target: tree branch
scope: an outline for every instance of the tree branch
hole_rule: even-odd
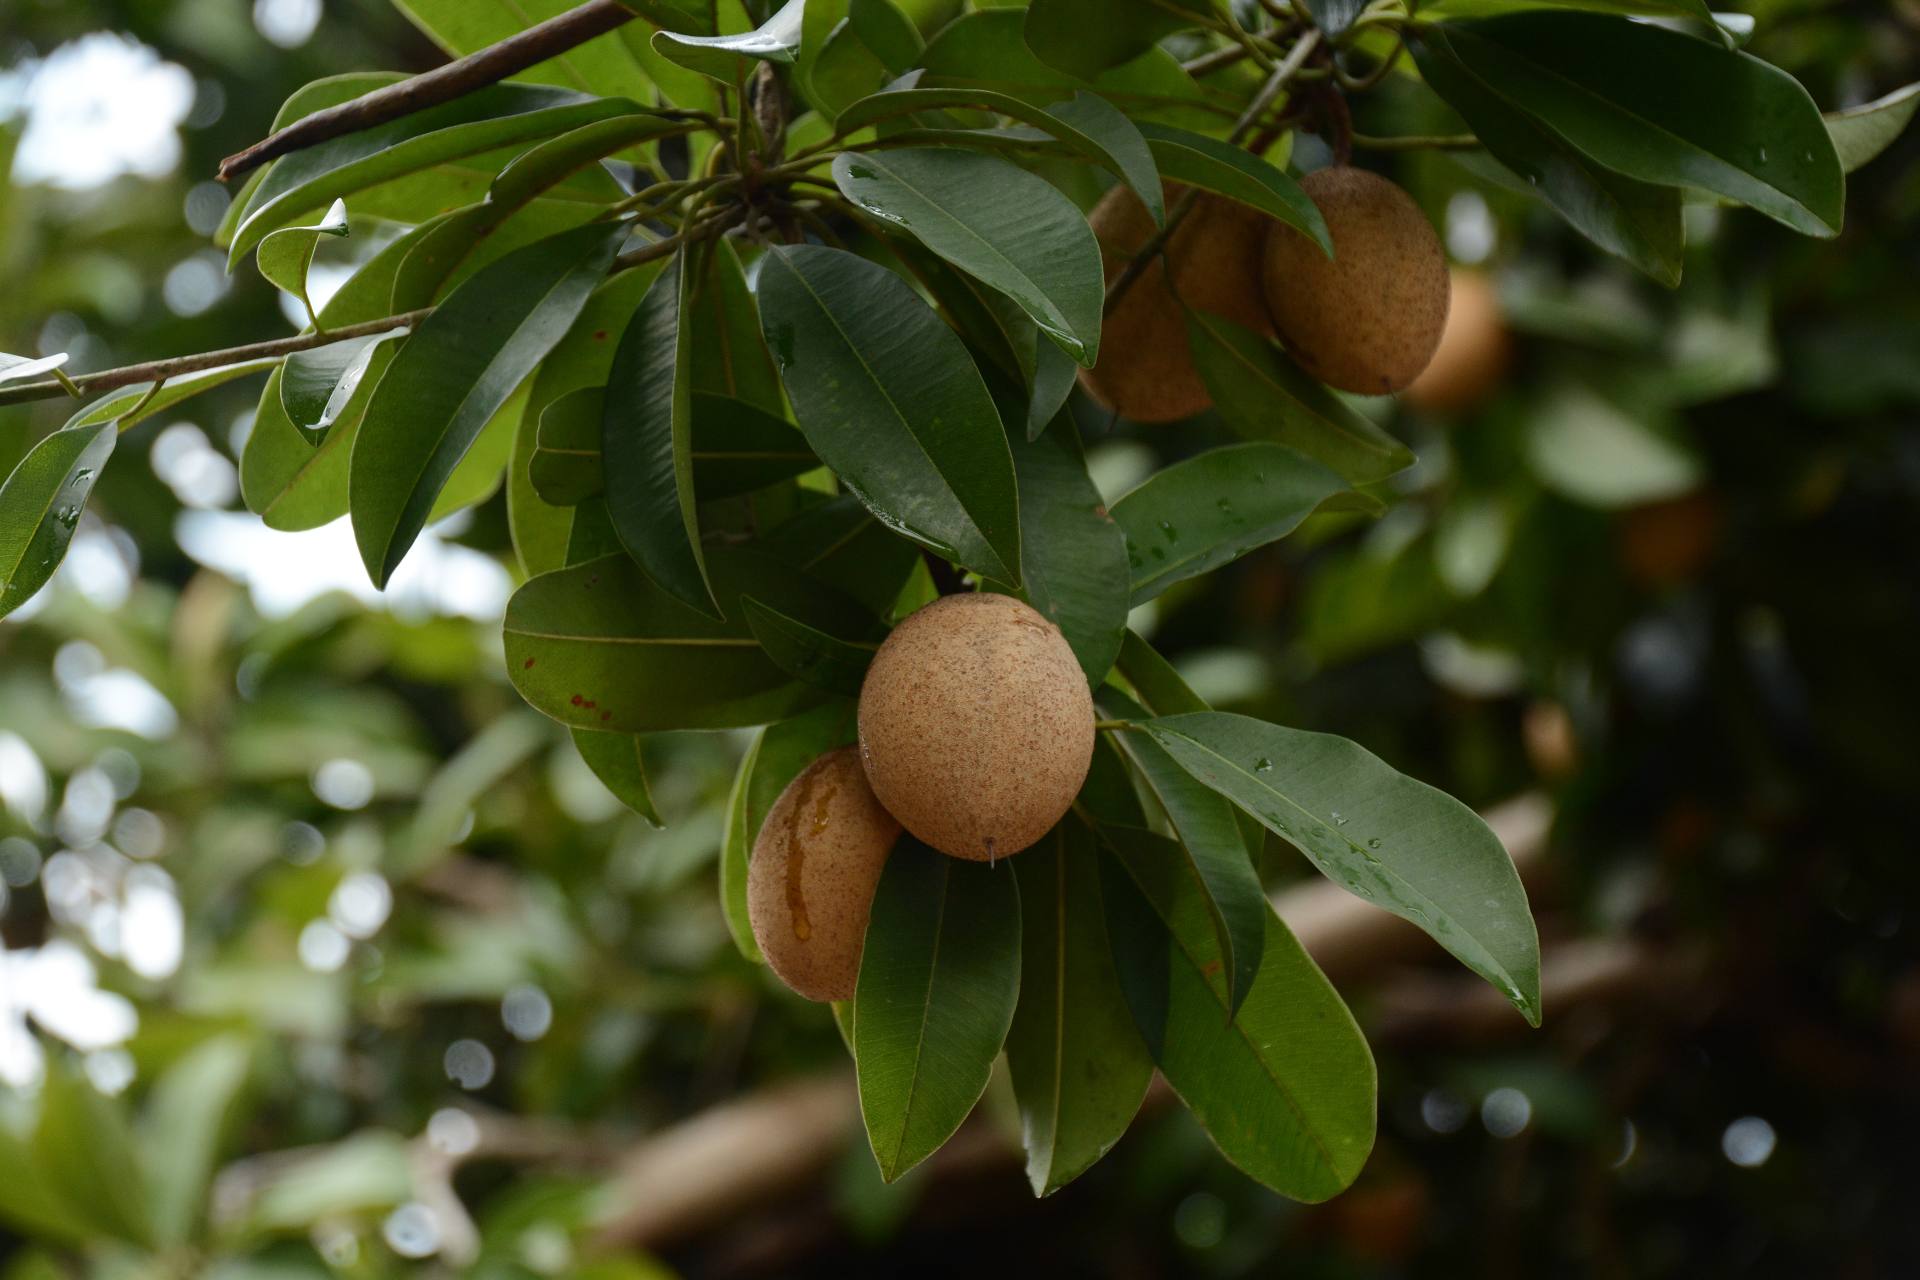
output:
[[[303,118],[221,162],[217,177],[225,183],[281,156],[336,137],[364,130],[459,98],[507,78],[621,26],[637,15],[612,0],[591,1],[452,63]]]

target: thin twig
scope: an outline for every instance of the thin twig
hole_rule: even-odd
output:
[[[339,136],[361,131],[453,100],[503,80],[613,30],[636,17],[614,0],[590,0],[582,5],[457,61],[306,117],[221,162],[217,177],[225,183],[278,157]]]
[[[1436,150],[1443,151],[1464,151],[1481,149],[1483,143],[1473,134],[1421,136],[1412,135],[1394,136],[1373,136],[1356,133],[1350,138],[1355,148],[1382,151]]]
[[[1279,97],[1319,46],[1320,31],[1308,30],[1296,43],[1236,121],[1227,141],[1236,146]],[[1190,189],[1167,215],[1165,225],[1140,248],[1106,292],[1103,307],[1109,312],[1158,255],[1198,200],[1198,189]]]
[[[415,325],[434,310],[428,307],[354,325],[336,328],[322,333],[305,333],[255,344],[142,363],[75,377],[70,381],[84,396],[110,391],[146,382],[162,381],[246,361],[281,356]],[[0,388],[0,406],[45,399],[69,394],[58,381],[45,381]]]

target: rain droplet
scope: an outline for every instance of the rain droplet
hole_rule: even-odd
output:
[[[1270,772],[1273,766],[1271,760],[1265,757],[1260,757],[1255,763],[1255,771],[1261,773]]]
[[[1367,840],[1367,848],[1377,850],[1382,847],[1382,841],[1377,838]]]
[[[1164,520],[1159,522],[1159,527],[1168,541],[1173,542],[1177,541],[1179,536],[1178,530],[1168,521]]]
[[[1768,162],[1769,158],[1769,154],[1766,147],[1762,146],[1758,148],[1757,155],[1758,162],[1764,164]]]
[[[1330,815],[1334,823],[1338,826],[1342,826],[1347,825],[1348,819],[1337,811],[1332,811]]]
[[[90,468],[82,468],[75,472],[71,482],[73,486],[78,487],[84,484],[93,477],[94,471]]]

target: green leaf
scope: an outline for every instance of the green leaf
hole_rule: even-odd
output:
[[[1061,630],[1092,686],[1103,681],[1118,653],[1128,611],[1125,563],[1126,541],[1089,476],[1070,416],[1063,413],[1053,429],[1036,440],[1013,439],[1012,445],[1019,484],[1023,565],[1023,598]]]
[[[947,857],[904,834],[888,858],[875,893],[855,995],[855,1064],[863,1120],[882,1178],[891,1183],[936,1150],[960,1127],[983,1092],[1014,1015],[1021,975],[1021,908],[1014,875],[1010,868]]]
[[[889,0],[851,0],[848,9],[848,25],[890,74],[899,75],[916,65],[924,49],[924,41],[915,25]]]
[[[843,137],[863,128],[908,115],[955,110],[982,110],[1013,118],[1035,129],[1038,135],[1055,140],[1069,150],[1105,168],[1130,186],[1160,221],[1164,202],[1150,151],[1143,155],[1135,143],[1141,132],[1098,96],[1084,92],[1046,107],[986,88],[890,87],[849,105],[836,120],[836,134]],[[1123,129],[1113,122],[1115,115],[1129,127]]]
[[[30,358],[0,353],[0,385],[31,380],[64,366],[71,356],[65,352],[42,358]]]
[[[793,64],[799,48],[805,0],[790,0],[756,30],[732,35],[695,36],[664,30],[654,33],[652,47],[671,62],[714,78],[729,86],[744,79],[756,63]]]
[[[516,439],[507,482],[508,519],[516,554],[529,577],[565,566],[570,531],[578,520],[575,510],[548,504],[532,488],[531,463],[541,419],[548,407],[572,391],[604,386],[621,336],[662,264],[656,263],[617,274],[596,289],[568,332],[543,361],[533,379],[526,412]],[[591,421],[593,449],[598,452],[599,406]]]
[[[1376,1073],[1367,1042],[1338,994],[1281,921],[1267,908],[1261,967],[1238,1013],[1229,1020],[1218,950],[1196,887],[1181,873],[1168,841],[1143,831],[1103,826],[1098,834],[1113,856],[1101,860],[1101,885],[1117,973],[1139,1032],[1163,1075],[1229,1161],[1269,1189],[1308,1203],[1326,1200],[1351,1184],[1365,1163],[1375,1137]]]
[[[794,426],[738,400],[697,393],[692,396],[693,446],[691,454],[696,494],[702,501],[748,493],[818,467],[818,461]],[[558,506],[571,506],[601,492],[603,483],[601,441],[605,388],[583,388],[556,399],[542,416],[536,448],[529,461],[532,485],[543,501]]]
[[[367,408],[353,452],[349,494],[356,540],[373,583],[383,586],[424,525],[443,486],[484,427],[569,328],[610,263],[626,229],[593,224],[528,247],[497,262],[456,290],[400,348]]]
[[[1230,1015],[1244,1001],[1260,965],[1268,903],[1248,843],[1231,804],[1194,779],[1162,747],[1144,734],[1126,731],[1114,740],[1166,817],[1175,835],[1178,864],[1196,887],[1216,935],[1217,953],[1222,959]],[[1145,719],[1145,710],[1113,689],[1103,689],[1098,696],[1103,713],[1118,718]]]
[[[1026,15],[1018,8],[991,8],[965,14],[945,26],[930,42],[921,62],[928,80],[939,82],[971,81],[980,88],[994,88],[1037,103],[1058,98],[1060,90],[1073,91],[1087,88],[1086,80],[1045,64],[1027,45],[1024,29]],[[1155,47],[1128,62],[1091,78],[1092,87],[1137,120],[1150,119],[1197,128],[1218,128],[1221,118],[1205,109],[1206,93],[1165,48]]]
[[[604,482],[601,441],[606,399],[605,388],[595,387],[571,391],[550,403],[540,416],[535,448],[529,461],[531,484],[541,501],[556,506],[571,507],[603,492]]]
[[[710,34],[712,30],[714,7],[710,0],[616,0],[621,4],[657,26],[670,30],[694,34]]]
[[[844,640],[790,617],[748,596],[742,598],[747,623],[767,657],[777,666],[801,682],[831,693],[857,698],[877,645]]]
[[[857,499],[848,494],[810,509],[777,526],[764,540],[769,551],[818,582],[841,591],[875,615],[887,615],[922,561],[918,547],[889,530]]]
[[[1020,996],[1005,1046],[1009,1070],[1020,1111],[1029,1180],[1036,1195],[1047,1195],[1067,1184],[1099,1160],[1124,1133],[1143,1100],[1153,1065],[1135,1028],[1115,971],[1100,890],[1097,849],[1086,826],[1069,820],[1012,862],[1020,888],[1022,929]]]
[[[276,132],[309,115],[344,103],[407,78],[403,72],[348,72],[323,78],[304,85],[285,100],[275,117],[271,131]],[[216,246],[229,247],[241,221],[254,205],[256,193],[266,181],[273,165],[256,168],[230,202],[212,238]]]
[[[283,228],[267,235],[260,241],[257,254],[258,270],[268,282],[297,299],[313,319],[318,317],[307,290],[308,273],[319,239],[323,235],[337,238],[349,235],[347,212],[344,200],[336,199],[318,222],[307,226]]]
[[[793,714],[819,701],[819,693],[797,684],[766,656],[745,622],[737,601],[747,593],[788,615],[832,634],[857,634],[869,621],[854,603],[796,573],[791,567],[747,549],[715,547],[709,551],[709,574],[727,621],[691,609],[655,587],[625,556],[612,556],[534,578],[517,590],[506,610],[505,639],[509,676],[534,708],[570,726],[632,733],[669,729],[724,728],[761,724]]]
[[[1684,247],[1680,191],[1627,178],[1590,158],[1559,134],[1539,124],[1497,85],[1478,78],[1454,51],[1449,27],[1441,26],[1409,43],[1427,84],[1466,121],[1493,157],[1525,181],[1520,186],[1544,200],[1583,235],[1605,251],[1618,255],[1671,288],[1680,280]]]
[[[1148,122],[1140,127],[1160,172],[1166,179],[1221,195],[1257,209],[1293,227],[1317,242],[1330,258],[1333,252],[1331,237],[1319,209],[1292,178],[1281,169],[1246,150],[1194,132]]]
[[[1017,491],[1011,457],[994,403],[962,342],[895,273],[846,253],[813,245],[772,249],[763,261],[759,285],[762,323],[803,432],[816,453],[887,526],[996,581],[1017,584],[1020,547]]]
[[[1887,149],[1907,129],[1920,107],[1920,82],[1902,87],[1872,102],[1842,111],[1828,113],[1823,117],[1844,170],[1850,173],[1870,162]]]
[[[517,707],[496,718],[466,742],[436,770],[421,790],[410,820],[396,838],[389,839],[383,866],[389,875],[411,881],[444,858],[460,840],[461,833],[484,798],[551,741],[547,722]]]
[[[1397,772],[1370,753],[1343,738],[1271,725],[1245,716],[1207,712],[1146,721],[1145,730],[1193,776],[1232,800],[1301,850],[1329,878],[1370,902],[1419,926],[1471,969],[1491,982],[1536,1026],[1540,1021],[1539,947],[1524,888],[1506,850],[1478,814],[1444,793]]]
[[[328,1146],[304,1148],[263,1172],[264,1182],[259,1185],[241,1225],[250,1232],[303,1234],[318,1222],[388,1209],[410,1198],[414,1189],[408,1143],[395,1133],[367,1129]]]
[[[1482,82],[1493,85],[1537,122],[1604,166],[1642,182],[1703,189],[1749,206],[1802,233],[1828,238],[1838,233],[1844,214],[1844,175],[1831,138],[1810,96],[1789,74],[1742,52],[1716,48],[1691,36],[1623,18],[1574,12],[1532,12],[1448,25],[1446,37],[1455,55]],[[1636,69],[1630,77],[1618,74],[1622,65]]]
[[[6,1124],[0,1122],[0,1184],[8,1189],[0,1198],[0,1222],[6,1222],[23,1233],[69,1245],[89,1244],[97,1233],[84,1207],[71,1203],[42,1176],[30,1146]]]
[[[718,610],[706,575],[693,485],[690,285],[696,255],[683,252],[655,279],[624,335],[614,358],[602,419],[602,448],[608,511],[622,545],[656,584],[682,602],[707,613]]]
[[[642,738],[636,735],[606,732],[574,727],[571,731],[572,740],[581,757],[599,780],[629,809],[643,818],[655,829],[663,828],[664,824],[652,799],[642,755]]]
[[[1256,442],[1209,450],[1157,472],[1114,504],[1112,518],[1123,532],[1132,573],[1131,605],[1140,605],[1178,582],[1209,572],[1292,532],[1309,516],[1321,510],[1362,510],[1377,515],[1383,508],[1378,501],[1350,491],[1343,479],[1329,468],[1284,445]]]
[[[395,351],[380,352],[381,345],[406,336],[412,331],[403,327],[387,333],[332,344],[288,356],[280,375],[279,400],[287,419],[311,445],[319,445],[355,401],[364,383],[370,391]],[[375,374],[372,384],[366,380],[370,372]]]
[[[1097,360],[1104,289],[1099,247],[1083,213],[1052,184],[995,156],[950,149],[902,149],[868,154],[842,153],[833,164],[834,179],[844,195],[876,216],[905,228],[936,254],[1011,297],[1051,337],[1085,367]]]
[[[1571,390],[1549,396],[1529,423],[1525,438],[1526,456],[1533,472],[1548,488],[1578,502],[1603,509],[1616,509],[1678,497],[1699,485],[1703,467],[1695,456],[1642,421],[1591,392]]]
[[[152,1214],[158,1238],[163,1244],[179,1246],[192,1240],[207,1208],[207,1194],[222,1138],[231,1125],[236,1102],[247,1079],[253,1056],[252,1045],[237,1035],[221,1035],[209,1039],[184,1054],[155,1081],[146,1103],[140,1143],[150,1174]]]
[[[140,1152],[121,1104],[98,1093],[82,1076],[64,1069],[50,1069],[40,1089],[39,1118],[29,1143],[37,1180],[86,1218],[95,1233],[139,1246],[153,1245],[154,1227],[148,1202],[149,1186],[140,1161]]]
[[[156,391],[153,383],[142,383],[113,392],[76,413],[65,425],[66,430],[112,422],[122,432],[193,397],[236,380],[273,369],[279,362],[273,359],[257,359],[178,376],[161,384]]]
[[[1494,16],[1521,11],[1553,8],[1583,10],[1623,15],[1658,16],[1672,15],[1692,18],[1711,25],[1717,23],[1708,0],[1434,0],[1429,4],[1421,6],[1421,17],[1432,19],[1453,19]],[[1730,14],[1721,16],[1732,18],[1745,15]]]
[[[323,143],[278,160],[254,195],[235,232],[229,251],[230,268],[271,231],[291,225],[302,215],[341,199],[453,162],[554,137],[592,122],[635,112],[632,104],[608,99],[579,102],[554,90],[524,86],[496,85],[445,105]],[[446,191],[436,190],[431,203],[422,202],[426,212],[436,213],[450,204],[466,204],[466,198],[448,200]],[[492,181],[493,171],[484,167],[476,174],[482,191]]]
[[[111,423],[58,431],[46,436],[27,453],[0,487],[0,617],[6,616],[38,592],[64,558],[89,495],[117,442],[118,433]]]
[[[724,240],[712,244],[691,305],[694,323],[693,384],[697,393],[733,398],[777,419],[785,413],[779,374],[763,341],[755,301],[732,243]],[[701,429],[700,405],[696,398],[695,417],[696,440]]]
[[[1256,334],[1211,313],[1189,311],[1187,328],[1193,358],[1221,416],[1241,434],[1290,446],[1330,466],[1354,485],[1374,483],[1409,467],[1415,459],[1405,445],[1367,419],[1341,397],[1298,368],[1280,349]]]
[[[1090,79],[1152,51],[1162,37],[1194,26],[1214,9],[1207,0],[1081,0],[1033,0],[1027,8],[1024,26],[1025,43],[1042,62],[1073,75]]]

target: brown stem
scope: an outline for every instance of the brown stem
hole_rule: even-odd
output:
[[[1327,141],[1333,153],[1335,165],[1344,167],[1351,163],[1354,140],[1352,115],[1344,93],[1331,82],[1318,86],[1318,103]]]
[[[85,396],[146,382],[161,381],[249,360],[281,356],[417,324],[434,310],[428,307],[359,324],[226,349],[126,366],[71,378],[72,383]],[[0,406],[56,397],[68,393],[59,381],[45,381],[0,388]]]
[[[636,16],[614,0],[590,0],[582,5],[452,63],[303,118],[221,162],[217,177],[225,183],[278,157],[336,137],[364,130],[466,95],[507,78],[617,28]]]

